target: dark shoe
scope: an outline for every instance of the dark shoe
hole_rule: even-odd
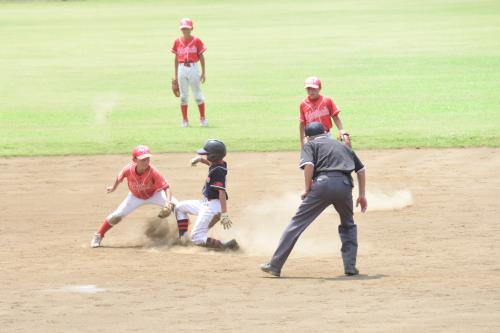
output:
[[[354,269],[345,270],[345,275],[350,276],[360,275],[359,274],[359,270],[356,268],[352,268]]]
[[[233,251],[235,251],[239,249],[239,245],[235,239],[232,239],[224,244],[224,249],[229,249]]]
[[[260,265],[260,269],[264,272],[265,272],[277,277],[280,277],[280,270],[276,269],[277,268],[272,267],[270,263],[268,263]]]

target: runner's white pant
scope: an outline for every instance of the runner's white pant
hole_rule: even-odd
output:
[[[220,201],[217,199],[208,200],[204,199],[202,200],[188,200],[179,202],[176,206],[175,211],[177,220],[188,219],[188,214],[193,215],[197,215],[197,220],[191,232],[191,241],[197,245],[205,245],[208,237],[209,225],[215,215],[221,212],[221,208]]]
[[[111,224],[118,218],[118,221],[128,215],[141,206],[146,205],[156,205],[162,207],[166,205],[168,201],[166,196],[165,191],[161,190],[148,199],[142,199],[135,197],[130,191],[127,196],[119,206],[116,210],[107,217],[107,221]],[[174,204],[178,202],[173,196],[172,201]]]
[[[200,73],[198,63],[191,63],[190,67],[185,66],[182,64],[178,64],[178,79],[180,95],[180,99],[181,105],[187,105],[188,103],[189,87],[191,87],[193,94],[198,105],[204,103],[204,98],[201,90]]]

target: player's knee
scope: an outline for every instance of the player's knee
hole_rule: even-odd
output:
[[[108,223],[113,226],[114,226],[119,223],[122,219],[122,217],[120,216],[110,216],[112,217],[108,218]]]
[[[186,95],[182,95],[181,93],[180,100],[181,105],[187,105],[188,103],[188,96]]]
[[[200,97],[196,97],[195,99],[197,104],[199,105],[204,103],[204,99],[201,95]]]

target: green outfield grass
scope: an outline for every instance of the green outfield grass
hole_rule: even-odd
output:
[[[500,1],[388,1],[213,1],[100,1],[0,2],[0,155],[96,154],[129,152],[135,144],[149,144],[155,152],[188,151],[197,148],[206,138],[217,137],[226,141],[231,151],[259,150],[264,151],[298,149],[298,104],[304,95],[302,84],[305,77],[317,74],[323,81],[323,93],[332,96],[342,110],[341,117],[347,130],[352,133],[357,148],[500,146]],[[177,99],[172,96],[169,85],[173,70],[173,56],[169,51],[174,38],[178,36],[178,20],[185,16],[194,18],[196,34],[207,44],[207,81],[204,87],[210,128],[199,128],[195,122],[197,113],[193,102],[190,111],[193,128],[181,129]]]

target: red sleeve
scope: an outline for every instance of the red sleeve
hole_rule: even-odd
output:
[[[119,173],[117,177],[117,178],[119,182],[122,182],[124,178],[128,177],[130,168],[130,164],[129,164],[123,168]]]
[[[198,38],[197,37],[196,43],[195,41],[196,45],[198,54],[199,55],[205,52],[207,48],[205,46],[203,42]]]
[[[165,181],[164,177],[155,169],[152,171],[154,172],[153,175],[156,189],[159,190],[165,190],[169,188],[169,184]]]
[[[175,40],[171,49],[171,52],[175,54],[177,53],[178,45],[178,39],[175,39]]]
[[[340,112],[340,110],[336,105],[330,97],[327,102],[327,105],[330,112],[330,115],[333,117],[337,116]]]

